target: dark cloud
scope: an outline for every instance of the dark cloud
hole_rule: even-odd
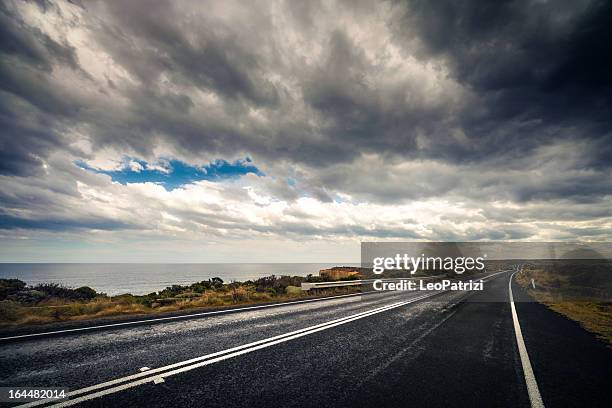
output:
[[[64,148],[62,138],[49,126],[53,121],[38,113],[30,111],[26,108],[21,106],[21,101],[9,95],[0,93],[0,174],[33,176],[40,173],[42,169],[42,160],[51,150]]]
[[[388,205],[438,198],[482,207],[478,216],[504,223],[496,229],[431,229],[432,236],[467,238],[521,239],[535,235],[533,230],[511,225],[513,220],[609,218],[601,206],[612,193],[610,174],[612,167],[612,60],[607,48],[612,41],[612,3],[601,1],[567,1],[433,2],[415,0],[398,2],[316,2],[254,3],[156,1],[143,5],[136,2],[88,2],[82,5],[48,1],[33,3],[6,2],[0,5],[0,175],[29,179],[42,176],[58,151],[73,160],[94,160],[108,150],[152,163],[160,150],[187,164],[201,164],[219,158],[230,161],[249,156],[268,178],[258,181],[273,198],[293,202],[307,196],[327,205],[344,193],[351,200]],[[291,225],[285,222],[277,228],[254,224],[252,230],[269,233],[423,237],[402,226],[358,228],[353,225],[325,226],[313,224]],[[56,222],[4,219],[7,227],[55,229],[55,225],[71,228],[59,215]],[[28,192],[0,196],[11,209],[27,208]],[[242,218],[215,221],[207,215],[202,223],[212,228],[239,228]],[[76,195],[75,175],[66,170],[60,187]],[[526,211],[493,207],[492,202],[513,203]],[[63,201],[40,195],[61,213]],[[563,201],[567,211],[551,211],[552,204]],[[86,139],[91,148],[74,147]]]
[[[416,1],[398,4],[400,19],[387,24],[395,31],[394,44],[404,48],[405,56],[426,62],[440,57],[449,65],[451,78],[474,94],[467,105],[425,104],[426,93],[408,78],[385,87],[372,77],[381,71],[381,61],[367,57],[365,47],[340,26],[319,39],[305,38],[321,46],[321,60],[301,66],[281,55],[279,34],[267,7],[252,7],[232,19],[215,18],[194,5],[159,1],[144,8],[137,4],[121,2],[92,3],[85,14],[94,42],[112,57],[114,62],[139,81],[139,85],[118,84],[110,79],[106,81],[128,98],[128,118],[109,114],[98,119],[79,114],[83,101],[62,97],[61,89],[53,89],[44,73],[59,65],[80,69],[74,47],[56,41],[36,27],[28,26],[17,13],[3,6],[0,48],[4,54],[2,88],[53,115],[70,115],[73,120],[88,122],[102,144],[127,144],[144,153],[143,145],[153,143],[149,135],[162,133],[167,141],[192,151],[214,151],[224,154],[236,148],[268,158],[274,157],[319,166],[327,160],[350,161],[365,152],[413,157],[430,157],[457,162],[480,161],[492,155],[519,155],[563,137],[590,138],[603,147],[609,146],[610,57],[605,48],[610,39],[609,2],[580,3],[576,2],[535,3],[529,2],[441,2],[434,4]],[[226,118],[193,118],[188,115],[197,104],[188,94],[160,89],[160,83],[210,92],[224,99]],[[280,112],[300,101],[287,98],[283,85],[272,82],[272,73],[298,84],[305,104],[316,112],[317,117],[297,116],[295,111]],[[240,130],[230,118],[244,118],[248,110],[262,108],[286,117],[261,129],[249,124]],[[297,36],[313,31],[315,17],[320,17],[317,7],[292,5],[286,10],[296,23]],[[592,166],[603,164],[608,147],[591,162]],[[364,6],[354,7],[353,14],[372,12]],[[463,140],[457,141],[452,132],[461,132]],[[419,146],[418,136],[428,143]]]
[[[96,218],[90,219],[83,219],[65,218],[55,219],[47,217],[40,219],[30,219],[2,214],[0,214],[0,230],[27,229],[55,231],[92,230],[123,230],[135,228],[135,226],[124,222],[111,219],[100,219]]]
[[[13,56],[19,58],[35,67],[47,71],[51,71],[54,62],[67,65],[74,69],[79,69],[78,60],[76,56],[76,50],[71,46],[66,44],[62,44],[56,41],[36,27],[29,26],[22,21],[19,15],[9,9],[5,3],[0,6],[0,51],[7,57]]]
[[[61,128],[59,121],[67,115],[74,115],[80,108],[78,102],[67,99],[53,83],[49,75],[53,72],[54,66],[66,66],[82,75],[74,47],[67,44],[56,41],[36,27],[28,26],[15,11],[4,3],[0,6],[0,174],[33,175],[38,173],[45,157],[53,150],[64,148],[65,141],[58,132]]]
[[[157,80],[162,73],[167,73],[175,82],[213,90],[226,97],[234,99],[245,98],[255,104],[275,104],[279,101],[276,89],[267,79],[258,58],[258,50],[253,49],[242,43],[234,31],[236,28],[218,21],[205,18],[206,14],[201,12],[192,17],[185,8],[173,2],[157,2],[144,8],[136,3],[109,2],[104,5],[109,20],[105,22],[105,27],[100,38],[118,62],[128,68],[129,72],[139,77],[144,83]]]
[[[416,36],[422,45],[421,54],[444,58],[452,68],[452,75],[461,83],[474,90],[480,103],[466,107],[459,118],[462,128],[478,148],[476,157],[461,149],[457,156],[478,160],[488,154],[502,154],[510,149],[510,154],[523,154],[540,145],[552,143],[561,138],[588,138],[605,150],[592,156],[589,165],[610,167],[609,159],[612,125],[609,116],[612,106],[612,83],[608,73],[612,68],[612,61],[606,45],[612,40],[612,3],[603,1],[571,1],[549,2],[517,1],[484,2],[474,1],[457,2],[447,1],[433,3],[415,0],[406,3],[405,13],[395,26],[398,45]]]
[[[407,158],[415,157],[422,153],[417,145],[417,138],[419,134],[440,136],[434,143],[438,144],[447,142],[447,135],[441,135],[439,127],[445,123],[450,108],[443,102],[433,108],[423,101],[427,96],[417,79],[407,78],[391,85],[384,83],[384,78],[371,78],[380,68],[366,57],[365,51],[360,47],[342,30],[336,30],[331,35],[326,45],[323,61],[306,76],[302,86],[305,102],[322,114],[324,126],[323,130],[328,138],[324,142],[329,148],[340,144],[343,149],[343,154],[328,155],[334,162],[350,160],[366,152],[394,156],[399,154]]]

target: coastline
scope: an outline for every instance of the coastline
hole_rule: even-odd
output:
[[[319,289],[315,292],[301,290],[300,283],[307,281],[322,281],[321,277],[279,276],[272,275],[252,281],[224,283],[219,277],[186,285],[171,285],[160,291],[142,295],[125,294],[116,296],[108,296],[89,287],[69,288],[54,284],[42,284],[31,286],[17,279],[0,279],[0,332],[6,332],[25,327],[35,327],[52,326],[77,322],[110,321],[127,317],[128,319],[154,317],[160,317],[173,314],[215,311],[247,306],[281,303],[340,295],[359,293],[361,288],[349,287]]]

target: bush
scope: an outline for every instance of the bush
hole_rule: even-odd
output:
[[[31,287],[26,291],[21,291],[13,296],[16,296],[22,301],[26,303],[35,303],[50,298],[56,298],[68,300],[78,300],[85,301],[90,300],[99,295],[95,290],[89,287],[85,286],[75,289],[65,287],[56,283],[43,283]]]
[[[96,297],[97,296],[97,292],[93,289],[87,286],[83,286],[76,289],[74,291],[81,296],[82,299],[86,300],[90,300]]]
[[[327,282],[332,281],[332,279],[328,277],[324,276],[325,277],[319,276],[317,276],[310,274],[306,276],[306,282],[312,283]]]
[[[219,288],[223,286],[224,282],[221,278],[217,277],[213,277],[210,281],[213,287],[218,289]]]
[[[202,282],[198,282],[191,285],[190,288],[193,292],[199,293],[203,293],[207,290],[208,290],[212,289],[212,285],[210,281],[200,281]]]
[[[252,283],[256,286],[256,292],[267,292],[276,294],[280,294],[285,293],[288,286],[300,286],[302,282],[306,281],[306,278],[295,276],[282,276],[278,277],[274,275],[270,275],[272,276],[263,277],[256,280]]]
[[[215,277],[214,278],[199,282],[193,284],[188,288],[192,291],[198,293],[203,293],[207,290],[219,289],[223,287],[224,282],[221,278]]]
[[[58,284],[54,283],[43,283],[32,287],[33,290],[39,291],[45,293],[46,297],[54,297],[64,299],[75,299],[79,297],[73,290]]]
[[[0,279],[0,300],[5,300],[9,296],[25,289],[26,283],[18,279]]]
[[[186,290],[187,290],[188,286],[176,285],[172,285],[159,292],[159,296],[162,298],[167,298],[174,297],[179,294]]]
[[[36,290],[22,290],[7,297],[8,300],[12,300],[26,305],[32,305],[42,301],[46,298],[46,294],[44,292]]]

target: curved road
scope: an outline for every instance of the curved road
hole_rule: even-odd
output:
[[[612,379],[611,350],[572,322],[534,302],[515,284],[511,285],[525,351],[521,354],[509,297],[509,282],[513,270],[488,277],[484,292],[414,292],[378,293],[149,324],[36,338],[0,343],[0,386],[68,387],[75,395],[62,406],[78,402],[83,406],[303,407],[487,406],[520,407],[538,406],[529,383],[525,362],[527,355],[542,406],[607,406],[607,389]]]

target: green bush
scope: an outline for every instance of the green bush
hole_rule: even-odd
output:
[[[221,278],[215,277],[214,278],[199,282],[193,284],[188,287],[191,291],[198,293],[203,293],[207,290],[219,289],[223,287],[224,282]]]
[[[268,292],[272,293],[279,294],[285,293],[288,286],[300,286],[302,282],[306,281],[306,278],[302,277],[294,276],[280,276],[270,275],[272,276],[263,277],[256,280],[252,283],[256,286],[256,291],[261,292]],[[273,291],[268,290],[273,288]]]
[[[97,294],[94,290],[86,286],[77,289],[73,289],[54,283],[44,283],[31,287],[31,289],[45,293],[47,298],[56,298],[72,300],[92,300]]]
[[[7,297],[25,289],[26,283],[18,279],[0,279],[0,300],[5,300]]]
[[[77,294],[81,296],[82,299],[86,300],[90,300],[96,297],[97,296],[97,292],[93,289],[87,286],[83,286],[78,288],[74,290]]]
[[[45,299],[47,295],[43,291],[35,290],[31,290],[23,290],[8,296],[9,300],[15,301],[21,304],[29,305],[33,305]]]
[[[186,290],[187,290],[188,286],[178,285],[172,285],[159,292],[159,296],[162,298],[169,298],[174,297],[179,294]]]

